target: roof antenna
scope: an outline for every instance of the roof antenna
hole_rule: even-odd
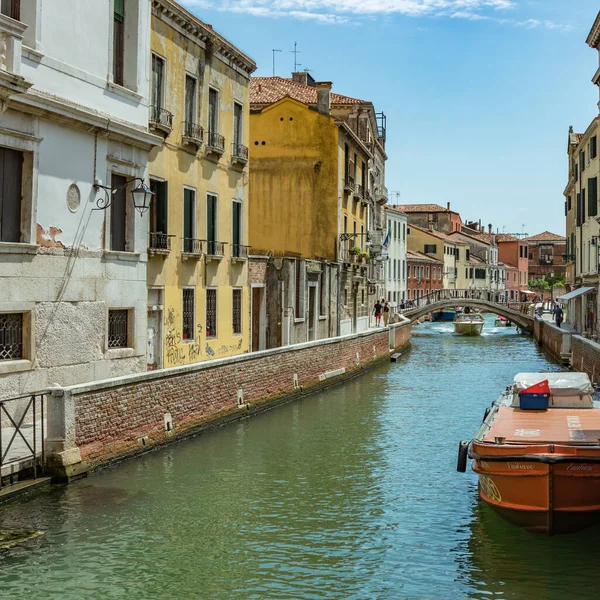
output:
[[[275,77],[275,53],[280,52],[282,52],[282,50],[278,49],[274,49],[272,50],[273,58],[273,77]]]
[[[300,65],[297,60],[298,56],[297,55],[302,52],[297,50],[297,42],[294,42],[294,50],[293,50],[289,52],[294,54],[294,72],[298,72],[298,69]]]

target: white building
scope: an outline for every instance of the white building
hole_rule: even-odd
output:
[[[147,155],[160,139],[148,133],[148,79],[150,48],[150,0],[1,0],[0,27],[0,129],[0,399],[45,388],[54,383],[68,385],[146,369],[146,276],[148,215],[138,216],[129,192],[137,183],[130,179],[147,180]],[[108,210],[97,210],[97,199],[113,200]],[[119,189],[107,196],[95,183]]]
[[[385,280],[386,298],[392,307],[398,306],[401,300],[407,298],[407,268],[406,261],[407,239],[407,215],[399,210],[390,206],[386,206],[385,210],[388,245],[387,250],[388,258],[385,270]]]

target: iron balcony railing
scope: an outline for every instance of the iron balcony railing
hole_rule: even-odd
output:
[[[248,254],[249,246],[242,245],[238,244],[233,244],[231,247],[231,254],[232,258],[240,259],[244,259],[244,260],[248,258]]]
[[[195,123],[187,121],[183,121],[183,137],[188,139],[197,143],[202,143],[204,134],[203,128],[199,125]]]
[[[174,235],[170,235],[160,232],[149,232],[149,249],[153,250],[170,251],[171,249],[171,238],[175,237]]]
[[[43,470],[45,463],[45,437],[46,433],[45,420],[45,399],[46,393],[37,393],[0,401],[0,489],[2,485],[2,470],[8,465],[21,464],[22,468],[28,469],[31,464],[34,479],[43,474]],[[10,475],[12,479],[12,470]]]
[[[382,185],[377,185],[375,188],[375,194],[377,202],[383,203],[387,203],[388,199],[388,191],[386,186]]]
[[[357,184],[356,183],[354,192],[356,197],[359,199],[363,199],[364,195],[364,188],[361,184]]]
[[[224,247],[225,243],[218,241],[210,240],[206,242],[206,252],[207,256],[211,256],[222,257],[224,254]]]
[[[169,111],[161,107],[157,106],[151,105],[149,119],[150,123],[162,126],[163,127],[171,129],[173,121],[173,114]]]
[[[191,238],[182,238],[182,247],[184,253],[197,256],[201,256],[203,253],[203,240],[199,239]]]
[[[242,144],[233,142],[232,147],[232,156],[235,160],[242,161],[247,161],[249,152],[248,147]]]
[[[353,193],[355,190],[355,181],[353,176],[349,174],[345,174],[344,184],[344,188],[346,192]]]
[[[208,131],[207,134],[206,144],[211,150],[220,152],[224,152],[225,142],[225,137],[215,132]]]

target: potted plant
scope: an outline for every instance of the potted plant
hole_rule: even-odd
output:
[[[351,257],[352,255],[353,261],[354,263],[358,262],[360,253],[361,253],[361,249],[357,246],[350,248],[349,253]]]
[[[370,257],[370,256],[369,252],[364,251],[359,254],[362,263],[365,264],[368,260]]]

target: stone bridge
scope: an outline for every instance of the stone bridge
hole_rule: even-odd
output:
[[[483,290],[435,290],[417,300],[412,301],[410,306],[399,311],[413,322],[428,314],[442,309],[453,308],[459,306],[463,307],[467,306],[500,315],[505,317],[517,325],[524,331],[531,333],[533,329],[534,318],[532,304],[528,302],[510,302],[506,301],[504,292],[499,292]]]

